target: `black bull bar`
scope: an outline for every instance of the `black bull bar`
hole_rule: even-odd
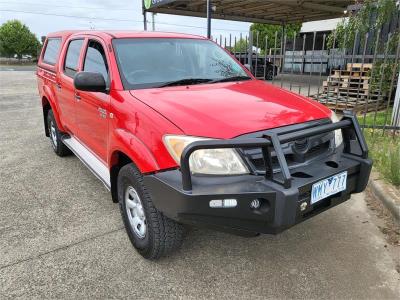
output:
[[[342,131],[344,147],[343,152],[348,154],[357,156],[366,159],[368,156],[368,148],[360,127],[356,117],[352,112],[345,111],[342,119],[338,122],[309,128],[297,131],[279,134],[273,132],[266,134],[259,138],[248,138],[240,139],[196,141],[187,146],[182,153],[180,162],[182,177],[182,187],[185,192],[190,192],[192,189],[192,181],[189,160],[191,154],[197,150],[206,149],[241,148],[261,148],[265,164],[267,168],[265,178],[280,184],[286,189],[291,187],[292,178],[282,148],[282,144],[320,134],[326,133],[340,129]],[[272,162],[271,153],[274,149],[282,175],[283,180],[276,179],[272,171]],[[352,152],[351,141],[357,139],[360,151]]]

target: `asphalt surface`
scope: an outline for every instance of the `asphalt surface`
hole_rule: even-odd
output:
[[[265,235],[255,238],[245,238],[202,229],[193,229],[189,231],[181,250],[169,257],[156,262],[146,261],[134,251],[125,233],[117,205],[112,203],[108,191],[74,156],[59,158],[53,154],[49,140],[44,136],[40,102],[37,94],[35,77],[33,71],[5,72],[0,73],[0,298],[161,298],[232,299],[255,298],[279,298],[394,299],[400,295],[400,279],[393,258],[398,252],[387,245],[385,238],[373,221],[374,217],[364,202],[364,194],[357,195],[347,202],[276,236]]]
[[[0,64],[0,71],[35,71],[36,69],[36,65],[10,65]]]

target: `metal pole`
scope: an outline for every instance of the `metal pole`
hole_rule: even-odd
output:
[[[394,104],[393,108],[392,119],[392,126],[400,126],[400,86],[400,73],[399,71],[398,80],[396,91]]]
[[[264,62],[264,80],[267,80],[267,57],[268,41],[268,35],[266,35],[265,38],[265,48],[264,55],[265,53]],[[273,77],[274,75],[274,66],[272,66],[272,67]]]
[[[276,52],[277,40],[277,36],[278,32],[276,30],[275,34],[274,49],[273,62],[273,66],[275,66],[276,62]],[[273,76],[272,81],[273,84],[274,82],[274,80],[275,76]]]
[[[152,13],[152,31],[155,31],[155,13]]]
[[[376,41],[374,49],[373,57],[372,61],[373,65],[371,72],[370,78],[373,78],[375,69],[378,67],[374,66],[375,62],[376,64],[376,59],[379,45],[380,37],[380,29],[378,29],[376,36]],[[368,87],[368,96],[365,102],[364,108],[363,125],[364,126],[366,125],[366,116],[367,114],[369,101],[371,97],[372,89],[372,81],[370,81]],[[363,126],[363,129],[364,131],[364,127]]]
[[[314,70],[314,54],[315,50],[316,36],[316,31],[314,31],[313,40],[312,48],[312,52],[310,62],[310,70],[309,75],[308,90],[307,94],[308,98],[310,96],[311,86],[312,73]]]
[[[258,61],[258,57],[259,41],[259,33],[257,30],[256,35],[256,45],[255,62],[255,72],[254,70],[255,77],[257,77]]]
[[[254,74],[256,73],[253,73],[253,33],[250,29],[249,33],[248,50],[247,48],[248,54],[248,60],[247,62],[250,67],[250,72]]]
[[[283,42],[281,50],[281,72],[282,74],[284,72],[285,60],[286,42],[287,38],[286,33],[283,38]],[[281,85],[280,83],[281,89],[283,86],[283,75],[281,74]]]
[[[292,82],[294,70],[295,50],[296,52],[296,41],[297,33],[294,33],[293,40],[292,50],[291,71],[291,76],[289,76],[289,89],[291,92],[292,88]]]
[[[320,53],[320,65],[319,76],[318,83],[317,98],[318,101],[321,102],[320,95],[320,87],[322,84],[322,79],[321,81],[322,76],[323,58],[324,53],[325,49],[325,46],[326,34],[323,34],[322,51]]]
[[[392,76],[391,78],[389,92],[386,110],[384,124],[383,135],[385,132],[385,127],[387,122],[388,116],[389,111],[393,93],[395,77],[397,72],[398,61],[400,54],[400,36],[399,36],[395,59],[394,63],[394,67],[392,72]],[[393,106],[393,110],[395,107],[396,106]]]
[[[207,38],[210,39],[211,37],[211,12],[212,14],[211,8],[212,10],[211,5],[211,0],[207,0]]]
[[[147,31],[147,17],[145,8],[144,3],[144,1],[142,1],[142,10],[144,26],[144,31]]]

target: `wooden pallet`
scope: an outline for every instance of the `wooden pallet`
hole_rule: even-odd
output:
[[[365,100],[361,99],[355,100],[340,96],[338,97],[331,96],[327,96],[323,94],[315,95],[311,97],[329,108],[341,112],[345,110],[351,110],[357,113],[361,113],[368,112],[385,109],[387,106],[387,101],[383,100],[384,99],[378,100],[369,99]]]
[[[367,71],[371,70],[373,65],[369,63],[352,63],[354,64],[348,63],[347,66],[347,70],[349,71],[353,70],[354,71],[360,71],[362,70]]]
[[[364,80],[370,80],[370,76],[361,76],[355,77],[357,76],[343,75],[337,75],[333,74],[328,77],[328,81],[331,77],[331,79],[336,79],[340,81],[355,81],[360,80],[360,78]]]
[[[379,92],[375,91],[369,91],[369,89],[360,88],[354,87],[342,87],[336,86],[338,87],[324,87],[323,91],[327,92],[328,93],[333,93],[342,95],[346,95],[352,97],[367,96],[371,96],[371,98],[378,96],[385,97],[387,96],[384,94],[380,94]]]
[[[329,108],[341,111],[347,109],[364,112],[372,111],[379,109],[386,105],[387,94],[380,94],[377,90],[371,89],[370,80],[371,82],[370,72],[373,68],[373,64],[352,63],[354,64],[348,63],[346,69],[332,70],[332,74],[323,83],[323,87],[322,92],[317,95],[313,96],[313,98],[328,106]]]
[[[366,77],[367,77],[370,72],[368,71],[356,71],[350,70],[352,71],[346,70],[333,70],[333,75],[338,77],[342,76],[357,77],[357,78],[361,76]]]
[[[323,87],[325,87],[328,89],[332,89],[337,87],[346,88],[350,87],[351,88],[359,88],[364,90],[368,90],[369,89],[369,85],[368,81],[362,81],[358,82],[350,81],[323,81]]]
[[[346,69],[340,69],[332,70],[332,72],[331,76],[335,78],[345,77],[346,78],[359,78],[361,77],[365,79],[370,79],[369,75],[371,70],[372,70],[372,64],[354,63],[348,63],[346,67]]]

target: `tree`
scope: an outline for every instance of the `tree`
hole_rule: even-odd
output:
[[[341,22],[337,26],[334,33],[333,33],[328,36],[327,43],[328,47],[335,47],[352,49],[357,34],[358,38],[362,44],[367,32],[375,32],[383,26],[397,11],[396,0],[365,0],[360,10],[354,14],[351,15],[347,18],[343,18]],[[392,36],[398,34],[398,30],[396,30]]]
[[[0,54],[7,57],[11,57],[17,55],[19,59],[24,55],[31,55],[34,57],[36,57],[41,46],[39,41],[34,34],[30,31],[28,27],[17,20],[10,20],[0,25]]]
[[[327,39],[327,44],[329,48],[336,48],[353,51],[354,45],[364,45],[367,33],[370,35],[369,38],[372,42],[371,51],[378,42],[377,53],[383,53],[394,54],[400,41],[400,31],[397,27],[387,38],[384,36],[378,36],[377,32],[380,29],[394,17],[398,10],[396,0],[365,0],[361,8],[358,12],[352,14],[347,18],[343,18],[336,28],[334,32],[329,35]],[[390,57],[385,60],[374,60],[374,72],[371,71],[370,90],[379,90],[383,94],[390,92],[392,74],[399,73],[400,64],[393,58]]]
[[[247,41],[243,38],[236,41],[235,45],[232,46],[234,47],[225,47],[232,52],[238,53],[247,52]]]
[[[276,47],[281,48],[283,27],[280,25],[261,24],[255,23],[251,25],[250,30],[254,32],[254,45],[256,45],[256,35],[258,31],[259,37],[258,42],[258,46],[264,53],[266,44],[266,36],[268,44],[267,47],[268,49]],[[301,28],[301,24],[287,24],[284,28],[284,34],[287,38],[287,40],[292,39],[295,35],[299,33]]]

